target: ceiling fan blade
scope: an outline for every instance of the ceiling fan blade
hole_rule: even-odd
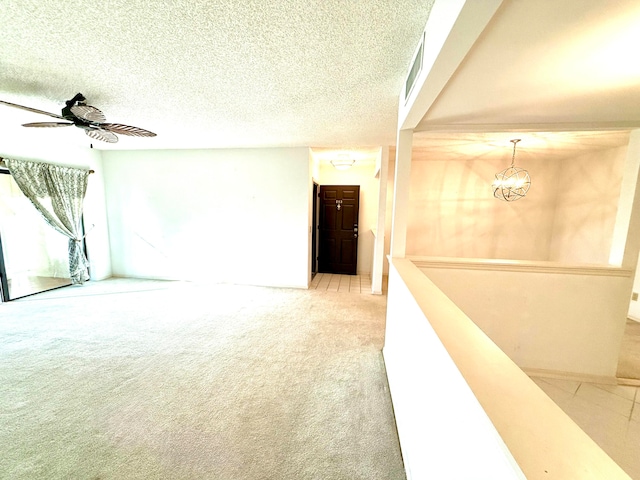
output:
[[[32,122],[34,123],[30,123],[22,124],[22,126],[27,127],[42,127],[46,128],[55,127],[59,127],[72,126],[73,124],[74,123],[52,122]]]
[[[124,135],[133,136],[148,137],[152,137],[156,136],[156,134],[147,130],[137,127],[130,126],[121,124],[111,123],[104,123],[99,126],[106,130],[120,134]]]
[[[65,120],[63,116],[37,109],[16,104],[13,103],[0,100],[0,103],[13,107],[25,110],[32,112],[41,114],[56,118],[62,119]]]
[[[106,118],[102,111],[92,106],[86,105],[73,105],[70,109],[73,114],[77,117],[90,122],[99,123],[105,122]]]
[[[113,133],[104,129],[95,127],[97,128],[89,128],[85,129],[85,133],[91,138],[109,143],[118,143],[118,137]]]

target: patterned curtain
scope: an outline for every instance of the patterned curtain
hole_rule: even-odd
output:
[[[71,280],[73,284],[81,284],[89,279],[88,270],[88,261],[84,253],[82,243],[83,239],[81,223],[84,197],[86,192],[89,171],[81,169],[24,160],[5,159],[5,163],[17,184],[25,195],[42,215],[47,223],[56,230],[69,238],[69,263]]]

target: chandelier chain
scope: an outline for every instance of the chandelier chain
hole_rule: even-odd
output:
[[[513,140],[509,140],[513,143],[513,149],[511,165],[512,169],[514,166],[516,150],[516,146],[520,139],[511,139]]]

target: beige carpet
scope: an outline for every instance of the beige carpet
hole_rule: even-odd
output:
[[[628,319],[626,324],[624,337],[623,338],[617,371],[617,377],[623,379],[635,379],[640,380],[640,323]]]
[[[151,283],[141,287],[134,282],[105,281],[56,291],[0,305],[0,478],[15,479],[399,479],[405,479],[380,348],[384,330],[385,297],[270,288]]]

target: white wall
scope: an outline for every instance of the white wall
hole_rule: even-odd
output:
[[[387,186],[386,212],[385,225],[385,243],[384,250],[386,255],[390,255],[391,238],[393,214],[393,203],[395,183],[396,148],[392,147],[389,151],[388,181]],[[388,261],[385,261],[384,266],[384,274],[388,275],[389,269],[389,265]]]
[[[640,259],[638,263],[635,270],[635,275],[629,307],[627,314],[628,318],[637,322],[640,322]],[[633,295],[634,293],[638,293],[639,295],[638,299],[634,300]]]
[[[309,152],[307,148],[274,148],[268,149],[193,150],[179,151],[112,151],[104,153],[105,182],[114,275],[133,277],[192,280],[277,286],[307,287],[309,275]]]
[[[378,211],[374,233],[373,258],[371,274],[372,286],[372,294],[383,294],[383,280],[386,263],[388,268],[388,264],[387,255],[385,250],[387,209],[387,195],[389,164],[389,147],[381,147],[379,154],[376,159],[375,174],[377,182],[378,194],[377,204],[378,206]]]
[[[407,236],[407,254],[421,256],[552,261],[607,264],[616,216],[626,146],[559,160],[522,151],[518,156],[517,165],[528,170],[532,179],[532,185],[527,196],[515,202],[505,202],[493,198],[491,182],[495,173],[503,169],[508,161],[462,156],[457,160],[440,160],[425,152],[414,152],[411,170],[411,197],[410,218]]]
[[[405,467],[408,479],[454,479],[473,478],[512,479],[525,478],[498,434],[449,355],[399,272],[390,265],[388,305],[384,355]],[[464,461],[460,461],[460,452],[464,452]]]
[[[589,269],[554,267],[542,264],[519,265],[515,262],[505,268],[489,264],[444,264],[440,266],[437,261],[425,265],[417,262],[423,272],[521,368],[538,371],[567,374],[578,378],[601,377],[597,380],[614,381],[632,281],[632,272],[615,268],[604,268],[600,271]]]
[[[379,181],[375,176],[376,170],[375,157],[371,161],[363,162],[358,162],[348,170],[337,170],[330,164],[326,162],[318,162],[318,175],[315,179],[319,185],[360,185],[359,228],[357,266],[357,273],[371,275],[374,246],[374,239],[371,230],[376,228],[377,224],[379,189]]]
[[[109,245],[109,237],[102,172],[102,159],[100,151],[88,148],[72,147],[63,143],[57,144],[50,142],[43,142],[33,141],[33,137],[15,138],[5,137],[0,146],[0,157],[17,158],[93,169],[95,173],[89,176],[87,191],[84,203],[84,220],[87,234],[86,239],[87,252],[90,263],[91,280],[100,280],[111,276],[111,261]]]
[[[420,255],[454,257],[547,260],[554,213],[556,164],[549,164],[541,159],[530,159],[519,161],[518,165],[529,170],[534,182],[527,197],[516,202],[506,202],[495,199],[491,186],[495,173],[505,168],[505,162],[500,160],[470,159],[464,156],[457,160],[442,160],[414,153],[411,169],[411,201],[407,240],[407,255]]]
[[[308,261],[307,265],[308,273],[307,284],[310,285],[314,271],[314,265],[315,259],[313,258],[315,254],[313,242],[313,234],[315,226],[314,223],[314,179],[317,175],[316,174],[318,167],[318,163],[314,159],[311,151],[309,148],[308,155],[309,174],[308,179]]]
[[[407,259],[393,259],[390,269],[384,357],[408,479],[495,479],[512,478],[545,479],[552,478],[627,479],[627,475],[530,379],[441,291]]]
[[[562,159],[558,175],[557,199],[550,247],[549,260],[576,263],[591,263],[608,264],[614,228],[620,195],[620,190],[627,147],[625,146]]]
[[[639,260],[635,270],[635,275],[632,292],[639,293],[639,297],[637,301],[632,299],[631,298],[627,317],[640,323],[640,260]]]

